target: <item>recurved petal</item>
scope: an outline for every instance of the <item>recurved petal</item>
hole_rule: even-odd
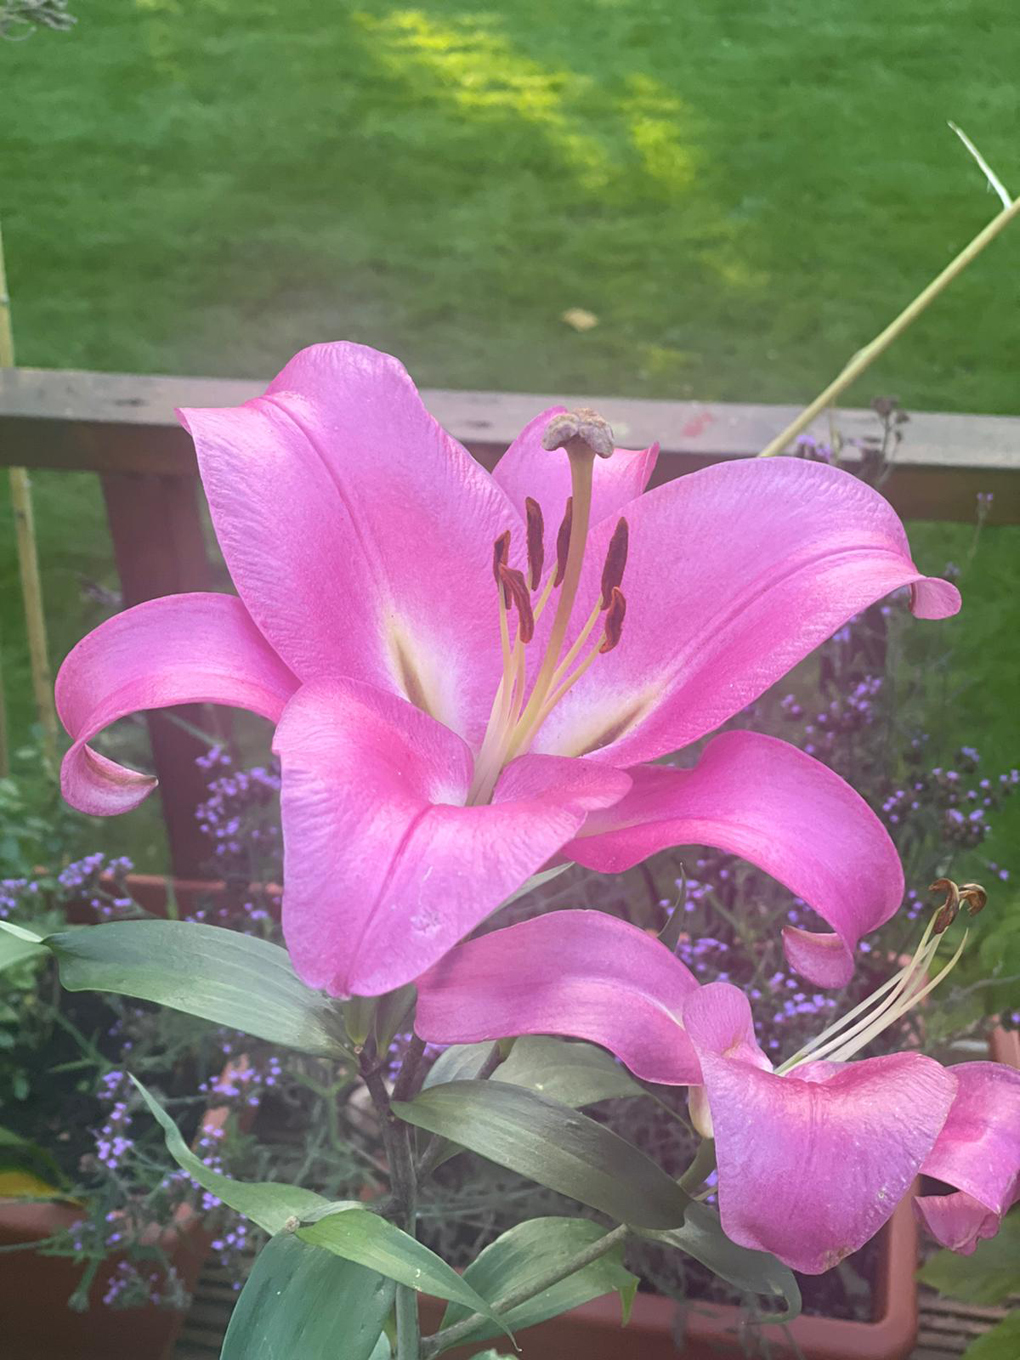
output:
[[[572,910],[547,914],[461,944],[418,980],[418,1004],[415,1027],[421,1037],[436,1043],[464,1043],[527,1034],[553,1034],[586,1039],[612,1051],[638,1076],[651,1081],[681,1085],[700,1080],[698,1064],[681,1023],[684,1002],[698,984],[687,968],[659,941],[634,926],[600,912]]]
[[[556,534],[571,492],[571,480],[568,456],[563,449],[549,451],[542,447],[542,435],[553,417],[566,411],[563,406],[553,406],[534,418],[508,448],[494,468],[493,478],[504,490],[523,518],[525,511],[525,500],[530,497],[537,501],[542,511],[545,530],[545,560],[547,567],[555,561]],[[618,448],[609,459],[597,458],[593,470],[591,524],[596,525],[606,519],[612,527],[627,505],[644,491],[657,461],[660,446],[656,445],[637,451]]]
[[[958,1194],[920,1197],[915,1204],[934,1236],[944,1245],[968,1255],[980,1239],[996,1235],[1002,1217],[1014,1201],[1020,1184],[1020,1072],[1002,1063],[975,1062],[957,1065],[949,1069],[958,1081],[956,1098],[938,1138],[921,1171],[956,1188]]]
[[[729,1034],[743,1035],[751,1014],[741,991],[718,982],[693,993],[684,1008],[684,1023],[699,1058],[714,1128],[719,1177],[719,1203],[723,1229],[737,1244],[771,1252],[794,1269],[813,1275],[831,1268],[875,1234],[905,1195],[932,1147],[951,1105],[957,1080],[936,1062],[918,1053],[893,1054],[848,1064],[817,1062],[782,1077],[763,1070],[732,1049]]]
[[[918,1197],[914,1202],[917,1215],[934,1239],[946,1248],[963,1255],[971,1255],[980,1241],[993,1237],[998,1233],[1002,1220],[1002,1215],[989,1209],[977,1199],[961,1191],[944,1195],[930,1195]],[[1009,1203],[1020,1197],[1019,1181]]]
[[[742,709],[856,613],[898,588],[910,586],[915,614],[937,619],[958,611],[960,594],[950,583],[925,577],[912,562],[904,529],[892,508],[879,493],[842,470],[792,457],[721,463],[655,488],[627,506],[630,542],[624,589],[629,607],[622,641],[573,687],[542,726],[536,749],[571,754],[592,753],[619,766],[656,758],[686,746]],[[607,521],[593,533],[579,598],[594,600],[612,523]]]
[[[260,628],[302,681],[346,674],[408,699],[473,742],[484,730],[500,671],[497,597],[490,569],[493,541],[509,527],[524,546],[516,510],[492,479],[426,410],[411,379],[398,360],[361,345],[338,343],[313,346],[297,354],[260,397],[236,408],[183,410],[179,416],[193,437],[216,531],[234,582]]]
[[[285,851],[284,936],[298,972],[308,984],[338,995],[377,995],[412,981],[459,941],[569,840],[590,810],[616,800],[630,787],[627,776],[593,763],[527,756],[511,764],[497,785],[491,805],[464,806],[473,771],[471,752],[461,738],[404,700],[362,683],[322,680],[303,686],[285,710],[273,744],[282,761],[282,809]]]
[[[895,914],[903,896],[903,875],[899,859],[886,830],[861,797],[830,769],[782,740],[745,731],[730,731],[711,740],[695,768],[683,770],[665,766],[631,766],[632,791],[611,808],[588,818],[581,835],[563,851],[571,859],[601,872],[620,872],[661,849],[684,844],[704,844],[739,855],[768,872],[809,904],[834,931],[831,935],[788,929],[783,938],[791,962],[803,975],[822,987],[843,985],[853,974],[853,952],[859,939]]]
[[[239,599],[233,596],[198,593],[170,596],[142,603],[108,619],[74,647],[60,668],[55,693],[58,714],[73,742],[60,770],[63,795],[73,806],[92,815],[111,815],[136,807],[155,786],[156,780],[115,763],[86,744],[103,728],[133,712],[191,703],[216,703],[247,709],[276,722],[298,682],[262,636]]]

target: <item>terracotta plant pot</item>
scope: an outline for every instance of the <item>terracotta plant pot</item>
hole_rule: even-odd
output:
[[[158,1307],[119,1309],[106,1307],[101,1301],[122,1257],[110,1257],[99,1270],[90,1290],[90,1307],[86,1313],[72,1311],[67,1302],[81,1282],[84,1267],[68,1257],[43,1256],[27,1248],[0,1256],[0,1335],[3,1339],[3,1354],[14,1360],[108,1360],[120,1356],[144,1357],[149,1360],[168,1360],[186,1314],[180,1311]],[[0,1248],[41,1240],[81,1219],[81,1211],[67,1205],[0,1201]],[[205,1260],[212,1235],[203,1229],[201,1217],[190,1210],[160,1236],[159,1242],[188,1292],[193,1290]]]
[[[739,1307],[695,1302],[684,1307],[682,1331],[677,1331],[678,1304],[653,1294],[637,1294],[628,1325],[622,1329],[619,1299],[614,1294],[597,1299],[521,1334],[522,1360],[645,1360],[718,1360],[747,1355],[747,1327]],[[801,1356],[806,1360],[904,1360],[916,1340],[918,1316],[915,1278],[917,1237],[912,1205],[909,1198],[899,1206],[879,1238],[875,1316],[869,1323],[802,1315],[787,1327],[760,1328],[769,1343],[768,1354],[778,1360]],[[426,1299],[422,1309],[423,1326],[430,1331],[438,1327],[445,1305]],[[465,1360],[477,1352],[477,1344],[445,1352],[453,1360]]]
[[[101,1266],[89,1291],[90,1307],[86,1313],[72,1311],[66,1303],[82,1281],[84,1266],[67,1257],[41,1255],[27,1248],[0,1254],[0,1353],[12,1360],[108,1360],[120,1356],[151,1360],[169,1360],[185,1315],[182,1311],[156,1307],[116,1309],[105,1306],[101,1301],[123,1256],[112,1256]],[[82,1211],[65,1203],[42,1203],[0,1199],[0,1248],[40,1241],[82,1219]],[[189,1293],[194,1289],[214,1234],[204,1229],[202,1216],[188,1206],[181,1206],[172,1226],[161,1232],[158,1242]],[[142,905],[154,914],[165,915],[167,899],[165,879],[142,877],[131,887],[145,896]],[[203,1121],[203,1130],[221,1128],[229,1113],[225,1108],[210,1109]],[[210,889],[210,885],[176,884],[179,900]],[[158,1270],[159,1262],[154,1257],[150,1268]],[[77,919],[88,920],[87,910]]]

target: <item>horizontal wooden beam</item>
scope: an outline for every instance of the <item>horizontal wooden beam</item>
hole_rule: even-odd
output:
[[[172,414],[176,406],[233,406],[258,394],[262,385],[250,381],[110,374],[75,371],[13,369],[0,372],[0,465],[178,476],[195,476],[195,457],[189,440]],[[622,446],[643,447],[658,439],[663,449],[656,480],[664,481],[714,462],[756,454],[798,413],[794,406],[660,401],[570,394],[558,396],[436,390],[422,392],[428,407],[450,432],[490,466],[525,423],[549,404],[594,405],[609,419]],[[1020,418],[976,415],[913,413],[884,492],[904,517],[967,521],[973,518],[977,493],[994,493],[991,523],[1020,523]],[[846,438],[878,431],[878,421],[871,411],[839,411],[838,426]],[[828,434],[824,422],[812,431],[822,439]]]

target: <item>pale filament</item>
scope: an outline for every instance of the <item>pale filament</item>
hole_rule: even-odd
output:
[[[935,917],[929,923],[913,956],[904,968],[875,992],[812,1040],[776,1070],[778,1075],[785,1075],[806,1062],[825,1060],[836,1062],[847,1061],[924,999],[956,965],[966,944],[967,931],[953,956],[931,980],[925,981],[942,936],[934,934]]]

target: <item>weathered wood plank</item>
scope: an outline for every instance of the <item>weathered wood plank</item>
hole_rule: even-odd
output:
[[[114,553],[126,607],[164,595],[210,589],[213,585],[204,537],[196,481],[179,477],[116,472],[101,477]],[[200,877],[211,850],[196,820],[195,809],[207,795],[205,776],[195,762],[208,748],[173,720],[175,713],[193,727],[224,737],[226,717],[202,706],[190,705],[146,714],[174,873],[183,879]]]
[[[262,384],[248,381],[15,369],[0,374],[0,464],[20,463],[32,467],[194,476],[196,466],[190,441],[174,420],[173,407],[235,405],[259,393]],[[638,448],[659,440],[663,451],[656,480],[664,481],[718,460],[754,455],[795,416],[797,407],[627,399],[569,394],[557,398],[525,394],[434,390],[422,393],[430,409],[452,433],[489,465],[529,419],[553,402],[596,405],[612,423],[621,444]],[[971,520],[978,491],[995,493],[991,523],[1020,523],[1020,417],[921,413],[913,415],[885,492],[905,517]],[[871,411],[847,410],[839,413],[840,430],[851,438],[878,428]],[[815,431],[822,438],[828,431],[822,422]]]

